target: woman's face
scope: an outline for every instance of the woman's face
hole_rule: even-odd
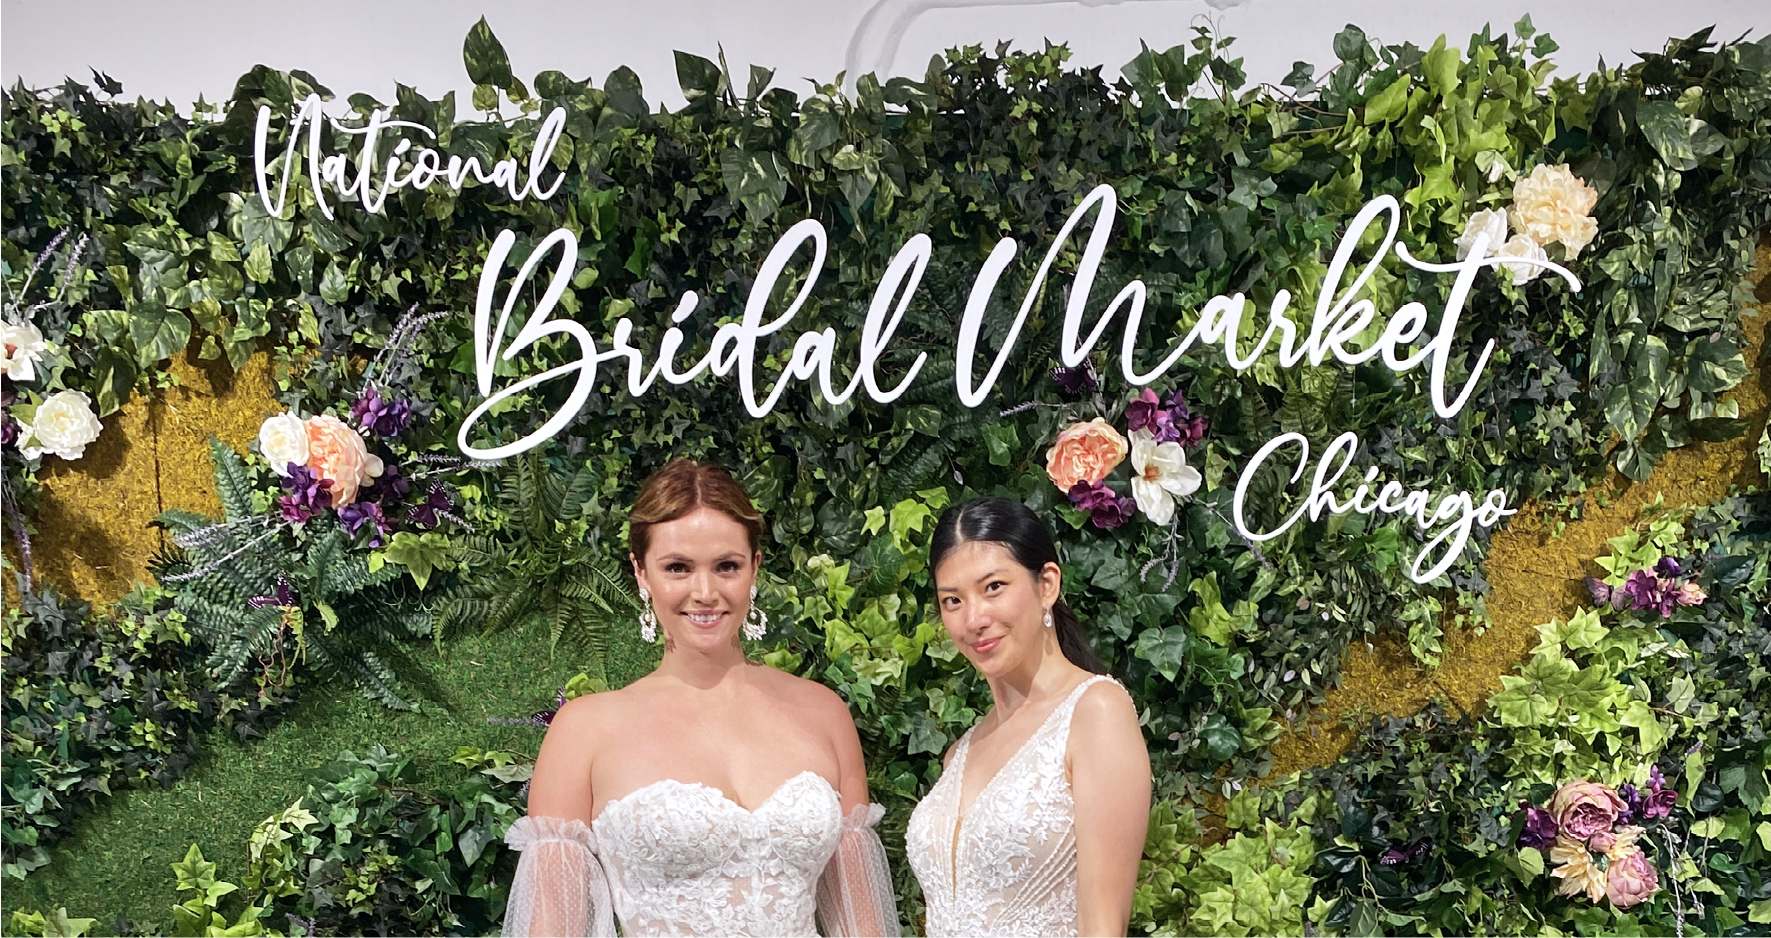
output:
[[[750,606],[750,596],[761,554],[751,550],[744,526],[726,514],[704,506],[676,520],[652,525],[646,557],[633,559],[637,583],[648,593],[669,646],[708,651],[737,644],[737,635]]]
[[[944,624],[959,650],[987,678],[1011,672],[1030,661],[1036,663],[1054,634],[1044,627],[1045,610],[1058,600],[1061,587],[1061,570],[1050,562],[1037,574],[1022,566],[1004,546],[993,542],[971,541],[956,546],[935,568],[937,599]]]

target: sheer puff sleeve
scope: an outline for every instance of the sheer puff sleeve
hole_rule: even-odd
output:
[[[502,933],[506,936],[616,936],[609,886],[596,855],[593,832],[581,820],[527,816],[517,820],[505,834],[507,846],[522,853],[509,896]]]
[[[891,878],[883,845],[873,828],[884,815],[884,807],[876,804],[860,804],[843,819],[842,833],[835,853],[826,866],[818,884],[816,900],[817,915],[826,936],[900,936],[900,930]]]

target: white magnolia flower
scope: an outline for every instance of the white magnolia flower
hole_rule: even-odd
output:
[[[46,453],[70,460],[82,457],[85,447],[96,440],[102,428],[87,395],[79,391],[65,390],[48,397],[37,409],[33,423],[29,424],[20,421],[20,451],[28,459],[35,459]]]
[[[1507,215],[1505,211],[1488,209],[1475,212],[1468,220],[1464,232],[1456,240],[1458,262],[1465,260],[1473,249],[1476,236],[1481,233],[1488,234],[1487,255],[1496,254],[1507,239],[1508,231]]]
[[[1202,485],[1201,472],[1187,465],[1183,448],[1176,442],[1157,443],[1149,430],[1141,430],[1131,433],[1132,493],[1139,510],[1157,525],[1166,525],[1173,519],[1177,498],[1188,497]]]
[[[258,439],[261,452],[278,476],[287,476],[289,463],[306,466],[309,458],[309,447],[306,427],[303,420],[293,412],[289,411],[269,417],[262,424]]]
[[[1541,261],[1547,260],[1547,254],[1537,242],[1527,235],[1519,234],[1512,237],[1495,252],[1497,256],[1508,258],[1518,258],[1524,261],[1534,260]],[[1511,262],[1502,260],[1498,266],[1510,271],[1514,285],[1521,285],[1539,276],[1546,268],[1533,263]]]
[[[35,380],[35,365],[48,349],[48,345],[35,325],[29,321],[22,323],[0,322],[0,342],[3,346],[3,354],[0,358],[0,374],[15,381],[26,382]]]

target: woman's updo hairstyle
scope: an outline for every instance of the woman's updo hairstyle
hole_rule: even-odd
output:
[[[677,457],[655,472],[645,481],[629,515],[629,546],[634,556],[643,567],[649,544],[649,536],[652,526],[680,519],[703,507],[722,512],[744,527],[752,555],[759,551],[763,528],[763,518],[746,492],[722,466],[710,463],[699,463],[687,457]]]
[[[1058,564],[1058,556],[1053,539],[1035,514],[1020,502],[996,497],[982,497],[948,508],[940,516],[931,538],[930,569],[936,568],[956,547],[969,542],[986,542],[1001,545],[1021,565],[1037,578],[1047,563]],[[1054,626],[1061,649],[1067,659],[1079,667],[1096,674],[1107,674],[1107,669],[1090,647],[1077,616],[1060,597],[1052,608]]]

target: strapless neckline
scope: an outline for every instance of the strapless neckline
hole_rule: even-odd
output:
[[[768,808],[786,789],[808,776],[835,794],[835,788],[823,776],[813,770],[805,770],[782,782],[754,809],[748,808],[725,794],[722,789],[700,782],[688,782],[667,778],[640,787],[618,798],[609,800],[592,823],[592,827],[618,805],[640,798],[655,789],[672,787],[692,791],[705,791],[721,802],[747,815],[756,815]]]

